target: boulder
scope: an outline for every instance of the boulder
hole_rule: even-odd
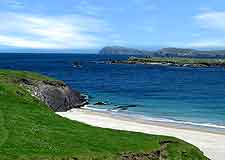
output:
[[[95,105],[106,105],[106,103],[104,102],[99,102],[95,103]]]
[[[52,80],[39,80],[41,81],[26,79],[24,79],[20,81],[22,85],[24,85],[31,94],[33,96],[37,98],[41,101],[43,102],[50,107],[53,111],[58,112],[64,112],[69,110],[73,108],[79,108],[87,104],[87,100],[85,96],[83,96],[77,91],[73,90],[62,81]]]

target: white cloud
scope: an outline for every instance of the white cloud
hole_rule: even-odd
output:
[[[200,24],[202,28],[208,29],[212,29],[217,31],[221,31],[225,32],[225,11],[206,11],[199,14],[200,15],[195,16],[195,18],[199,24]]]
[[[208,48],[215,49],[220,49],[218,48],[224,49],[225,47],[225,39],[199,39],[201,38],[197,39],[192,42],[179,42],[181,41],[177,42],[177,41],[166,43],[165,45],[170,47],[173,46],[183,48],[198,48],[207,49],[205,48],[210,49]]]
[[[194,37],[196,38],[193,42],[189,43],[186,43],[186,46],[200,48],[224,48],[225,46],[225,38],[224,40],[225,32],[225,11],[214,11],[208,8],[203,8],[205,9],[200,9],[201,11],[198,15],[194,16],[195,21],[196,21],[201,29],[199,33],[194,33],[198,36]],[[204,35],[205,35],[203,38],[201,35],[202,32],[203,34],[203,30],[206,31]],[[207,35],[208,32],[208,37]],[[217,33],[219,34],[214,34]],[[213,34],[213,38],[212,36]]]
[[[12,36],[8,36],[0,35],[0,43],[4,45],[12,46],[17,47],[27,47],[29,46],[31,48],[54,48],[55,46],[55,44],[42,42],[40,41],[31,40],[27,39],[20,38]]]
[[[5,24],[0,26],[0,44],[10,46],[20,47],[35,48],[82,48],[95,47],[99,45],[102,40],[96,36],[96,34],[104,32],[106,33],[111,31],[110,27],[103,21],[92,17],[86,16],[75,15],[59,16],[40,16],[20,14],[10,13],[0,13],[1,24]]]
[[[201,40],[195,41],[186,45],[189,47],[202,48],[224,48],[225,46],[225,39],[214,39],[209,40]]]

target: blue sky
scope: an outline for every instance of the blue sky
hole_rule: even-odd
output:
[[[1,21],[0,30],[0,49],[19,49],[23,48],[34,49],[95,49],[108,45],[119,45],[123,46],[148,48],[155,47],[180,47],[203,48],[225,48],[225,0],[140,0],[31,0],[0,0],[0,17]]]

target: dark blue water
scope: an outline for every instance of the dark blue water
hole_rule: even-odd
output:
[[[151,65],[119,65],[103,64],[99,62],[110,59],[126,59],[126,56],[105,56],[86,54],[78,55],[80,54],[0,54],[0,68],[34,71],[63,80],[69,85],[85,94],[89,95],[92,104],[99,101],[103,101],[109,104],[105,106],[91,106],[100,109],[108,109],[119,112],[128,114],[145,116],[147,118],[157,120],[167,120],[185,123],[197,123],[207,125],[217,125],[221,127],[225,126],[225,69],[221,68],[199,68],[155,66]],[[122,110],[116,109],[117,106],[136,105],[136,107],[131,107],[126,110]],[[75,68],[71,65],[75,61],[80,61],[82,68]]]

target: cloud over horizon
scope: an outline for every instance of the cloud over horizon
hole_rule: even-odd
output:
[[[129,47],[154,48],[155,47],[170,47],[171,43],[175,47],[216,48],[225,48],[225,1],[218,3],[208,0],[201,0],[197,1],[193,0],[183,2],[176,0],[173,4],[169,1],[143,0],[134,0],[128,1],[110,0],[106,1],[98,0],[69,0],[65,1],[41,0],[0,0],[0,17],[1,21],[0,30],[0,48],[24,48],[47,49],[94,49],[102,47],[106,45],[121,45]]]
[[[198,15],[194,16],[194,18],[197,23],[201,29],[201,31],[209,32],[208,33],[212,36],[206,38],[202,36],[199,40],[195,40],[192,42],[188,44],[193,47],[198,47],[202,48],[207,47],[212,47],[217,48],[224,47],[225,45],[225,38],[223,38],[225,35],[225,20],[224,22],[225,16],[225,11],[217,11],[208,9],[200,12]],[[218,36],[219,34],[219,38]]]
[[[101,42],[101,38],[95,35],[102,32],[110,32],[111,30],[109,26],[103,21],[92,17],[77,15],[51,16],[41,16],[24,14],[6,13],[0,13],[1,23],[5,25],[0,25],[0,43],[7,46],[31,48],[60,48],[64,49],[69,48],[76,48],[97,47]]]
[[[207,29],[209,29],[219,31],[223,31],[225,34],[225,11],[206,11],[201,13],[194,17],[198,21],[202,28]]]

